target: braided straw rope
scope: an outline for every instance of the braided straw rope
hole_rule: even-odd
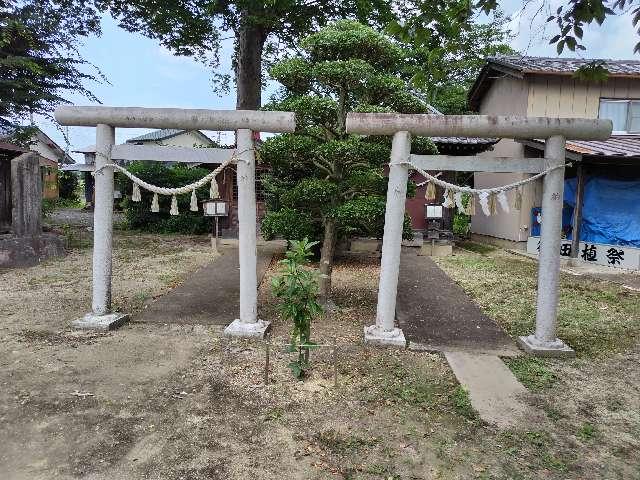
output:
[[[429,174],[425,171],[411,164],[410,167],[417,171],[427,179],[427,182],[422,182],[419,186],[429,182],[440,186],[451,191],[473,194],[479,195],[484,194],[494,194],[511,190],[532,182],[542,177],[555,170],[564,168],[571,165],[570,163],[549,168],[533,176],[520,181],[509,184],[503,186],[484,189],[475,189],[470,187],[460,186],[447,182]]]
[[[240,152],[236,152],[228,159],[211,172],[204,177],[190,184],[181,187],[171,188],[159,187],[148,183],[134,175],[125,168],[119,165],[112,163],[106,164],[92,173],[94,175],[98,173],[105,168],[110,167],[121,172],[133,182],[137,184],[141,187],[149,191],[162,195],[178,195],[188,193],[199,188],[209,182],[220,173],[229,165],[237,161],[240,154],[254,149],[248,149]]]

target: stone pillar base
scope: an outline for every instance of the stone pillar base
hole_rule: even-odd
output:
[[[236,319],[224,329],[224,335],[231,337],[256,338],[263,339],[271,326],[270,322],[259,320],[253,323],[249,323],[243,322],[238,319]]]
[[[575,357],[575,351],[561,340],[556,338],[556,340],[551,342],[545,342],[538,340],[533,334],[528,336],[522,336],[517,339],[517,345],[527,353],[535,356],[544,357],[567,358]]]
[[[121,313],[113,313],[101,315],[91,313],[87,313],[83,318],[76,320],[71,323],[71,327],[78,329],[112,330],[116,329],[123,325],[127,321],[129,320],[129,315]]]
[[[406,348],[407,344],[405,337],[402,330],[398,328],[395,328],[391,330],[384,330],[380,327],[376,325],[364,326],[364,342],[370,344],[386,346],[393,346],[402,348]]]

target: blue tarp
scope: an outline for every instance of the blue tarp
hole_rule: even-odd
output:
[[[585,183],[580,241],[616,245],[624,245],[640,247],[640,181],[624,181],[608,179],[600,177],[587,177]],[[573,209],[575,205],[575,194],[577,178],[565,180],[564,199],[565,204]],[[569,233],[568,238],[572,238]]]

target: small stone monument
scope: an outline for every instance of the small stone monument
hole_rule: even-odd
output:
[[[63,239],[59,235],[42,232],[42,185],[38,155],[34,153],[24,153],[16,158],[9,160],[0,160],[0,268],[32,266],[47,258],[57,256],[64,256],[65,252]]]

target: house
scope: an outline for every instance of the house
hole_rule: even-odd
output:
[[[469,106],[480,114],[612,119],[614,127],[612,137],[605,141],[567,141],[566,161],[572,164],[565,169],[565,204],[563,232],[567,240],[574,240],[572,252],[570,247],[563,248],[563,255],[576,256],[592,244],[610,246],[640,247],[640,60],[601,60],[610,73],[604,81],[584,81],[573,76],[577,69],[593,60],[586,59],[515,56],[490,57],[469,92]],[[522,210],[485,217],[481,212],[473,217],[471,229],[474,234],[515,242],[522,249],[526,242],[533,246],[540,227],[537,221],[541,199],[541,184],[540,180],[523,192]],[[483,155],[514,157],[543,157],[544,141],[532,139],[518,141],[503,139],[494,146],[494,151]],[[474,173],[475,188],[483,188],[511,183],[524,178],[523,174]],[[612,264],[600,254],[599,263]]]
[[[217,144],[200,131],[189,131],[173,129],[160,129],[126,140],[125,144],[142,145],[177,146],[182,147],[199,148],[216,146]],[[95,145],[90,145],[73,151],[76,153],[82,153],[84,156],[84,163],[80,164],[74,164],[63,167],[63,170],[70,171],[81,172],[83,176],[85,188],[85,202],[89,205],[93,205],[94,184],[94,180],[91,174],[94,168],[95,160]],[[120,192],[116,190],[115,195],[117,199],[121,197]]]
[[[475,155],[490,150],[498,140],[494,139],[457,137],[431,137],[440,155],[461,156]],[[428,230],[426,215],[426,208],[429,203],[425,200],[426,186],[426,178],[413,169],[410,174],[410,180],[417,184],[415,196],[406,200],[405,209],[411,220],[411,226],[415,233]],[[451,233],[453,221],[453,209],[443,209],[443,216],[441,226],[445,236]],[[444,180],[451,182],[456,182],[455,172],[430,172],[431,174],[438,175]],[[441,187],[436,187],[436,201],[430,203],[439,205],[444,191]],[[428,104],[429,113],[433,115],[444,115],[434,107]],[[387,168],[384,175],[388,174]]]
[[[175,129],[162,129],[150,132],[146,134],[129,139],[125,143],[137,145],[158,145],[175,146],[199,148],[206,147],[216,146],[217,144],[203,133],[197,130],[188,131]]]
[[[195,148],[217,147],[219,145],[201,132],[196,130],[191,131],[172,129],[157,130],[126,140],[125,145],[150,145]],[[227,201],[229,216],[220,218],[220,227],[224,233],[235,234],[238,222],[237,211],[237,190],[235,165],[230,165],[218,177],[220,198]],[[64,170],[70,170],[84,172],[85,186],[85,198],[88,204],[93,203],[93,178],[91,174],[95,160],[95,146],[91,145],[74,151],[85,155],[84,164],[77,164],[64,167]],[[262,186],[258,179],[256,183],[257,209],[258,217],[260,220],[264,215],[265,210]],[[218,166],[217,164],[210,164],[186,163],[192,166],[198,166],[212,170]],[[121,198],[120,191],[115,191],[115,197]],[[258,168],[257,179],[259,176],[260,166]],[[170,165],[174,162],[163,162]]]
[[[33,127],[34,132],[24,148],[14,144],[9,141],[10,132],[5,132],[0,137],[0,142],[13,148],[17,148],[22,153],[28,151],[32,151],[38,153],[40,162],[43,198],[48,199],[54,199],[58,198],[58,175],[59,165],[73,163],[71,157],[55,142],[38,127]]]

